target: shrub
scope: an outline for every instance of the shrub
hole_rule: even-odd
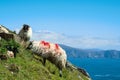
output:
[[[5,54],[7,51],[7,47],[11,47],[11,49],[15,48],[19,48],[20,45],[16,42],[14,41],[16,40],[12,40],[12,39],[8,41],[7,41],[3,39],[1,39],[0,44],[0,54]]]

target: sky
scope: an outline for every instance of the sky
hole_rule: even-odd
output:
[[[33,31],[33,35],[32,40],[44,40],[49,41],[55,43],[59,43],[74,47],[86,49],[94,48],[101,49],[113,49],[120,50],[120,4],[120,0],[0,0],[0,24],[5,26],[11,30],[16,30],[18,33],[20,29],[21,29],[23,24],[27,24],[31,26]]]

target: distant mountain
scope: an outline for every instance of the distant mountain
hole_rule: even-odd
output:
[[[83,49],[75,48],[61,44],[60,45],[61,47],[66,50],[66,52],[68,56],[69,57],[82,58],[113,58],[120,59],[120,51],[114,50],[106,50],[92,49]]]

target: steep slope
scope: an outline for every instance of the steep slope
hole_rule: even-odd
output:
[[[7,60],[0,60],[0,79],[3,80],[90,80],[90,78],[86,75],[82,73],[87,73],[85,72],[83,71],[85,70],[79,69],[77,68],[72,65],[73,66],[67,65],[69,66],[65,69],[63,69],[63,77],[59,77],[59,71],[57,67],[48,61],[47,60],[46,66],[42,66],[44,65],[41,63],[42,58],[34,55],[32,55],[32,52],[28,50],[25,49],[24,46],[20,45],[19,41],[18,40],[12,41],[7,41],[3,39],[1,39],[0,42],[0,55],[2,55],[2,54],[6,55],[6,50],[5,45],[7,44],[11,44],[12,46],[16,46],[16,44],[17,44],[19,51],[19,53],[18,53],[16,58],[7,58]],[[17,36],[16,34],[13,35]],[[18,43],[14,42],[17,41]]]

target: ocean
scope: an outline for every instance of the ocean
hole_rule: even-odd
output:
[[[120,59],[85,59],[81,58],[83,59],[79,58],[68,58],[69,61],[73,64],[77,66],[86,70],[89,74],[92,79],[93,80],[120,80]]]

